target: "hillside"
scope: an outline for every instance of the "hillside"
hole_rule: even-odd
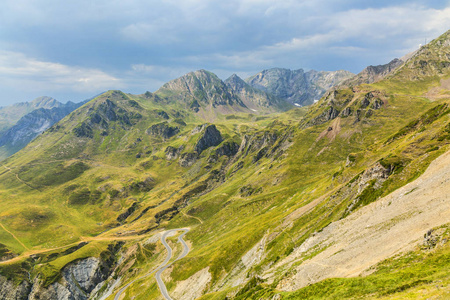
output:
[[[168,83],[155,92],[136,95],[109,90],[75,110],[35,139],[23,149],[2,162],[0,174],[0,299],[163,299],[159,287],[162,281],[172,299],[291,299],[445,297],[449,294],[449,189],[450,97],[448,86],[450,75],[450,31],[418,51],[405,63],[378,82],[351,87],[339,87],[327,93],[314,105],[285,111],[278,98],[253,90],[235,76],[224,82],[208,71],[195,71]],[[166,259],[169,247],[174,252]]]
[[[374,66],[369,66],[355,76],[339,83],[340,86],[357,86],[363,84],[368,84],[373,83],[379,81],[383,79],[393,72],[398,68],[404,64],[404,61],[400,59],[394,59],[387,64]]]

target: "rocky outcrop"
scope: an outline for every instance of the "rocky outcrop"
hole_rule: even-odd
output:
[[[221,146],[216,149],[216,155],[219,157],[224,155],[229,157],[233,156],[237,153],[239,149],[239,145],[237,143],[233,142],[224,142]]]
[[[223,139],[219,130],[218,131],[215,125],[210,125],[205,128],[205,129],[202,135],[195,145],[195,151],[199,154],[203,153],[202,152],[210,147],[219,145],[222,141]]]
[[[368,169],[361,175],[356,183],[357,189],[358,194],[360,194],[369,184],[372,180],[375,180],[374,188],[379,188],[384,181],[388,178],[392,171],[390,168],[387,168],[380,164],[381,163],[376,163],[374,166]]]
[[[116,265],[116,260],[115,256],[124,243],[110,244],[107,249],[100,254],[100,258],[90,257],[78,260],[71,263],[64,267],[61,271],[61,276],[59,280],[48,285],[38,276],[32,280],[25,280],[17,284],[3,276],[0,276],[0,299],[11,300],[51,300],[55,299],[62,300],[88,300],[94,293],[98,292],[105,281],[111,274]]]
[[[28,296],[31,290],[31,286],[33,286],[27,281],[23,281],[19,284],[17,285],[12,281],[9,280],[5,277],[0,275],[0,299],[9,300],[24,300],[28,299]]]
[[[156,115],[166,120],[170,119],[169,118],[169,115],[163,110],[156,110],[154,111]]]
[[[351,108],[350,107],[346,107],[341,113],[340,116],[345,118],[346,117],[350,116],[351,114],[352,116],[352,112],[353,112]]]
[[[244,136],[238,151],[235,157],[245,157],[251,154],[252,158],[252,162],[254,163],[258,162],[261,158],[265,157],[275,159],[283,154],[286,149],[290,147],[291,143],[290,138],[292,133],[287,127],[283,133],[276,131],[265,131],[261,133],[254,135],[244,135]]]
[[[163,122],[161,123],[155,124],[151,126],[151,127],[147,129],[146,133],[153,136],[159,136],[165,139],[168,139],[174,136],[180,132],[179,128],[170,126],[167,122]]]
[[[183,167],[189,167],[193,165],[197,160],[198,158],[198,154],[196,153],[189,152],[187,153],[183,153],[180,158],[179,161],[179,165]]]
[[[355,119],[354,123],[361,121],[361,119],[365,118],[369,118],[374,114],[374,110],[376,110],[380,109],[384,105],[386,97],[382,92],[378,91],[373,91],[366,93],[363,97],[359,102],[359,108],[356,109]]]
[[[184,148],[183,146],[178,147],[180,148],[175,148],[171,146],[168,146],[165,150],[165,155],[167,160],[173,160],[177,159],[181,152]]]
[[[316,117],[314,118],[309,122],[311,126],[315,125],[319,125],[325,123],[338,117],[340,112],[335,108],[333,106],[329,106],[329,107]]]
[[[62,271],[62,276],[61,280],[50,285],[46,288],[42,287],[38,279],[34,280],[33,288],[28,299],[33,300],[47,300],[54,299],[69,300],[76,299],[85,300],[89,299],[89,296],[96,286],[105,280],[109,274],[103,272],[110,269],[101,263],[100,259],[91,257],[89,258],[83,259],[66,267]]]
[[[117,217],[117,221],[122,223],[124,221],[133,213],[139,208],[139,204],[138,202],[134,202],[125,212],[121,214]]]
[[[253,87],[274,95],[291,103],[302,105],[307,105],[311,104],[316,100],[320,99],[325,92],[332,87],[345,80],[355,75],[347,71],[334,71],[336,72],[316,71],[312,70],[307,72],[301,69],[293,70],[277,68],[266,70],[244,80]]]

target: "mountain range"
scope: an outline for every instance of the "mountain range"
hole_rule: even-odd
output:
[[[168,299],[252,299],[446,298],[449,292],[450,183],[450,34],[450,30],[408,57],[384,66],[369,67],[352,79],[346,71],[339,75],[312,71],[277,69],[268,70],[244,80],[235,75],[224,81],[206,70],[195,71],[167,83],[155,92],[135,95],[116,90],[107,91],[73,110],[34,139],[21,150],[0,163],[0,299]],[[293,92],[291,81],[301,86],[314,86],[307,93]]]
[[[327,90],[347,79],[352,78],[355,74],[344,70],[328,72],[311,70],[305,73],[303,69],[293,70],[278,68],[265,70],[257,74],[246,79],[246,82],[253,87],[264,91],[286,100],[292,104],[303,105],[313,104],[315,100],[319,100]]]
[[[54,107],[58,107],[63,104],[50,97],[44,96],[43,97],[39,97],[30,102],[23,102],[4,107],[0,107],[0,134],[1,134],[16,123],[20,118],[36,109],[42,108],[46,109],[50,109]]]
[[[223,82],[214,74],[204,70],[193,72],[167,83],[157,91],[155,95],[160,95],[164,98],[167,93],[174,94],[174,100],[182,102],[188,98],[185,108],[197,112],[201,110],[204,120],[214,120],[216,113],[230,113],[236,111],[252,113],[271,113],[290,109],[298,97],[290,94],[303,95],[303,100],[296,103],[308,103],[312,101],[309,97],[314,94],[317,99],[327,90],[353,74],[347,71],[327,72],[310,71],[306,73],[301,70],[292,71],[285,69],[264,70],[261,74],[265,74],[264,83],[248,79],[249,84],[234,74]],[[72,111],[86,102],[82,102],[77,104],[70,102],[63,104],[50,97],[44,96],[29,102],[20,103],[8,107],[0,108],[1,123],[0,142],[0,161],[20,150],[38,135]],[[263,84],[270,84],[269,88],[264,87]],[[291,75],[299,73],[303,76]],[[275,85],[277,89],[271,89]],[[220,106],[220,110],[215,109]]]
[[[20,118],[14,125],[4,131],[0,136],[0,160],[5,158],[15,153],[27,145],[30,141],[74,110],[84,104],[86,102],[74,103],[69,101],[65,105],[52,98],[46,97],[41,97],[30,102],[32,108],[38,107]]]

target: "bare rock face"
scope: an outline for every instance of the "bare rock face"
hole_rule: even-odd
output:
[[[61,300],[86,300],[100,291],[103,285],[112,273],[117,264],[116,255],[124,243],[119,241],[118,243],[108,245],[108,248],[100,254],[100,258],[92,257],[77,260],[70,263],[63,268],[57,281],[47,285],[45,283],[39,275],[32,280],[30,277],[18,284],[12,280],[0,275],[0,299],[9,300],[52,300],[56,299]]]
[[[111,271],[112,265],[107,265],[98,258],[92,257],[80,260],[66,267],[62,271],[62,278],[57,282],[51,284],[47,287],[43,287],[41,282],[38,277],[31,283],[25,280],[18,285],[4,276],[0,276],[0,299],[11,300],[51,300],[55,299],[62,300],[85,300],[89,299],[91,292],[107,278]]]
[[[179,128],[170,126],[167,122],[163,122],[161,123],[155,124],[151,126],[151,127],[147,129],[146,133],[153,136],[159,136],[165,139],[168,139],[174,136],[180,132]]]
[[[388,178],[392,171],[388,168],[383,167],[380,163],[376,163],[374,166],[368,169],[362,174],[357,183],[358,187],[358,194],[362,192],[368,185],[370,181],[375,180],[375,188],[379,188],[384,181]]]
[[[301,105],[305,105],[312,104],[316,100],[320,99],[327,90],[345,80],[354,76],[351,72],[341,70],[332,72],[320,71],[311,70],[305,73],[303,69],[293,70],[278,68],[266,70],[244,80],[251,86],[274,95],[291,103],[295,103]]]
[[[35,282],[33,289],[29,297],[30,300],[38,299],[42,300],[47,299],[75,300],[76,299],[89,299],[90,293],[94,290],[96,286],[107,278],[107,274],[103,273],[102,263],[99,258],[90,257],[79,261],[64,268],[62,272],[62,279],[58,282],[53,283],[47,288],[39,288],[36,281]]]
[[[237,153],[239,149],[239,145],[237,143],[233,142],[224,142],[223,145],[216,149],[216,155],[218,156],[222,156],[224,155],[229,157],[233,156]]]
[[[311,120],[310,123],[312,125],[319,125],[327,122],[334,119],[339,116],[340,111],[335,108],[336,107],[330,106],[318,116]]]
[[[225,80],[225,84],[237,95],[238,95],[245,105],[253,111],[274,111],[281,110],[283,111],[292,108],[292,105],[284,99],[275,96],[260,89],[253,87],[247,83],[235,74],[234,74]]]
[[[187,153],[183,153],[180,158],[179,163],[180,166],[185,167],[189,167],[193,165],[197,160],[198,159],[198,155],[197,153],[193,153],[189,152]]]
[[[27,299],[31,289],[31,285],[30,283],[26,281],[22,281],[19,285],[14,284],[14,282],[7,280],[7,278],[3,276],[0,276],[0,299],[4,299],[7,300],[11,299],[18,300]]]
[[[188,108],[196,112],[198,112],[200,108],[208,105],[217,106],[232,106],[245,107],[240,98],[235,95],[226,85],[223,81],[218,78],[215,74],[204,70],[193,71],[177,79],[171,81],[163,85],[156,93],[157,94],[162,95],[170,100],[185,102]]]
[[[219,130],[218,131],[215,125],[210,125],[205,128],[205,130],[203,134],[195,146],[195,151],[199,154],[210,147],[219,145],[223,140],[223,139]]]
[[[184,147],[182,146],[178,147],[180,148],[175,148],[171,146],[168,146],[165,151],[165,155],[167,160],[174,160],[178,158],[180,154]]]

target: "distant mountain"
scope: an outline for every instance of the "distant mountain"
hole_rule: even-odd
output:
[[[0,159],[3,159],[15,153],[27,145],[30,141],[74,110],[83,105],[86,101],[78,103],[68,102],[65,105],[52,98],[46,97],[41,97],[29,103],[35,107],[40,107],[25,115],[13,126],[0,135]],[[43,101],[35,101],[39,99]]]
[[[311,104],[316,100],[320,99],[327,90],[345,80],[354,76],[353,73],[343,70],[331,72],[323,71],[318,71],[312,70],[305,73],[303,69],[293,70],[277,68],[265,70],[244,80],[253,87],[274,95],[291,103],[301,105],[307,105]]]
[[[226,114],[241,112],[258,112],[263,113],[286,110],[290,105],[281,99],[252,87],[246,83],[236,75],[230,77],[225,82],[220,79],[213,73],[203,70],[188,73],[188,74],[164,84],[159,90],[154,93],[156,96],[169,102],[181,103],[184,107],[191,111],[203,115],[205,119],[209,120],[214,117],[217,113]]]
[[[225,84],[237,95],[239,96],[244,104],[253,111],[276,111],[280,110],[283,111],[288,109],[292,107],[290,103],[282,99],[258,89],[251,86],[234,73],[232,76],[225,80]]]
[[[246,110],[247,108],[243,102],[235,95],[230,91],[223,81],[218,78],[215,74],[204,70],[193,71],[181,77],[164,84],[155,94],[170,101],[174,101],[184,103],[187,108],[195,112],[199,112],[201,110],[207,110],[212,107],[225,111],[230,108],[237,110]]]
[[[368,84],[376,82],[384,78],[393,72],[398,68],[404,64],[404,61],[397,58],[386,64],[374,66],[369,66],[352,78],[345,80],[338,85],[345,86],[354,86],[362,84]]]
[[[250,87],[237,76],[232,76],[224,82],[211,73],[203,70],[190,73],[166,84],[157,92],[134,95],[115,90],[105,92],[72,112],[31,141],[27,146],[0,164],[0,299],[156,299],[162,296],[153,276],[173,299],[331,299],[448,297],[450,238],[450,204],[448,200],[450,176],[450,36],[448,32],[415,53],[395,70],[373,68],[374,73],[386,75],[379,82],[350,87],[338,85],[309,107],[270,114],[264,112],[280,110],[279,98]],[[296,72],[296,77],[322,84],[334,84],[322,74]],[[163,278],[148,272],[165,268]],[[293,76],[286,84],[298,83]],[[164,260],[170,258],[170,269]]]
[[[41,108],[48,109],[64,105],[53,98],[47,96],[43,96],[37,98],[32,101],[28,102],[23,102],[4,107],[0,107],[0,134],[4,132],[9,128],[15,124],[20,118],[34,110]]]

